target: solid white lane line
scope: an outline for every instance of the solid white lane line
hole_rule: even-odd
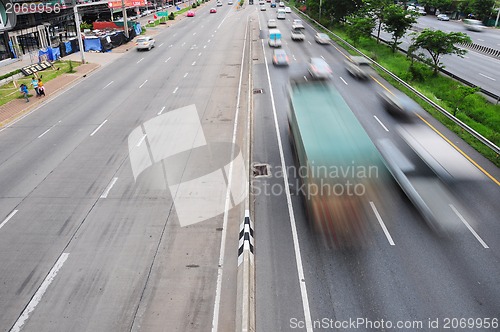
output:
[[[193,67],[196,63],[196,62],[195,60],[192,64]]]
[[[157,114],[157,115],[161,115],[164,110],[165,110],[165,106],[163,107],[162,108]]]
[[[389,131],[385,125],[378,119],[378,117],[374,115],[374,117],[378,122],[385,130],[386,131],[388,132]]]
[[[169,58],[165,60],[165,63],[169,61],[171,58],[170,56]]]
[[[349,85],[348,84],[341,76],[340,78],[343,82],[345,85]]]
[[[175,95],[176,91],[177,93],[178,87],[176,87],[173,92]]]
[[[105,87],[102,88],[104,89],[111,85],[114,81],[109,82]]]
[[[107,198],[108,195],[110,191],[116,182],[117,182],[118,178],[119,177],[114,177],[107,187],[103,193],[100,197],[101,198]]]
[[[291,230],[292,232],[293,244],[298,276],[297,274],[301,294],[303,309],[306,331],[308,332],[312,332],[313,330],[311,315],[306,284],[306,279],[304,273],[300,248],[294,213],[292,204],[287,172],[283,172],[283,179],[287,203]],[[276,134],[280,158],[280,161],[282,169],[287,169],[286,166],[279,126],[276,108],[272,86],[267,58],[263,40],[261,40],[261,44],[263,51],[269,89],[269,94],[271,98],[271,102],[273,113]]]
[[[141,88],[145,85],[148,80],[145,80],[144,83],[143,83],[138,87]]]
[[[453,211],[459,218],[474,236],[481,244],[485,249],[488,249],[489,247],[475,231],[465,219],[452,204],[449,204],[450,207]]]
[[[226,192],[224,212],[222,229],[217,278],[216,290],[213,315],[212,328],[211,332],[218,332],[219,313],[224,262],[227,228],[229,212],[231,205],[231,192],[233,172],[233,162],[231,162],[229,167],[228,176],[228,184]],[[236,142],[237,134],[242,84],[244,63],[248,29],[248,17],[246,25],[241,58],[240,74],[237,95],[237,101],[234,118],[232,138],[232,145],[235,146]],[[234,160],[234,149],[231,150],[231,160]]]
[[[4,220],[0,225],[0,229],[15,215],[18,211],[19,210],[13,210]]]
[[[491,80],[496,81],[496,79],[488,76],[481,73],[478,74],[480,75]]]
[[[141,58],[138,62],[137,60],[137,64],[144,60],[144,58]]]
[[[394,246],[395,244],[383,221],[380,215],[373,202],[371,201],[370,200],[370,205],[375,214],[378,221],[383,230],[385,235],[391,246]]]
[[[100,124],[90,135],[91,136],[93,136],[104,124],[108,121],[107,119],[103,121],[104,122]]]
[[[62,267],[69,255],[69,253],[63,253],[56,262],[45,279],[32,298],[10,331],[11,332],[17,332],[21,331],[22,327],[28,318],[30,314],[36,307],[41,300],[44,294],[52,282],[55,278],[58,272]]]
[[[141,138],[136,145],[137,147],[141,147],[140,146],[147,136],[145,133]]]

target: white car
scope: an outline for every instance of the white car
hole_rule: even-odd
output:
[[[332,76],[332,70],[328,64],[327,65],[326,61],[321,58],[311,58],[309,62],[309,65],[308,70],[311,75],[313,79],[330,79]]]
[[[136,42],[136,46],[137,50],[151,50],[151,48],[154,48],[155,42],[155,41],[152,37],[148,36],[142,36],[138,38]]]
[[[444,21],[448,21],[451,19],[445,14],[439,14],[437,17],[438,20]]]
[[[216,6],[222,6],[223,5],[221,1],[217,1]]]
[[[266,11],[266,6],[264,5],[260,5],[260,10],[262,11]]]
[[[285,13],[291,13],[291,8],[289,7],[285,7]]]
[[[268,28],[276,28],[277,26],[276,20],[274,19],[269,19],[267,24]]]
[[[279,2],[279,7],[285,7],[285,6],[284,2]]]
[[[330,42],[330,38],[327,34],[323,33],[317,33],[315,36],[315,41],[320,44],[329,44]]]

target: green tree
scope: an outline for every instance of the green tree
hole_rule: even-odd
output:
[[[460,85],[458,85],[454,95],[457,97],[453,99],[454,100],[450,102],[452,107],[452,113],[455,117],[457,113],[457,112],[462,110],[460,108],[467,97],[479,91],[479,87],[471,87]]]
[[[366,10],[366,15],[372,17],[374,21],[377,26],[377,44],[380,40],[380,34],[383,21],[384,17],[384,11],[387,6],[393,4],[393,0],[366,0],[364,8],[365,12]]]
[[[411,48],[415,50],[421,48],[427,51],[431,57],[430,61],[426,61],[432,66],[434,75],[437,75],[439,69],[444,67],[440,61],[441,55],[450,54],[455,54],[462,58],[467,51],[454,45],[456,44],[465,43],[470,43],[471,41],[470,37],[466,34],[459,32],[452,32],[448,33],[438,30],[424,29],[413,41]]]
[[[473,13],[478,19],[483,20],[483,21],[488,19],[495,4],[495,0],[474,0],[472,3],[472,7]]]
[[[396,52],[397,46],[400,44],[399,39],[403,37],[406,32],[416,21],[416,17],[418,17],[418,13],[411,11],[404,10],[401,6],[395,5],[390,5],[384,9],[383,20],[383,27],[384,31],[392,34],[392,42],[391,44],[393,52]]]
[[[361,37],[370,37],[372,31],[375,26],[375,22],[373,18],[369,17],[350,16],[347,24],[345,28],[347,34],[352,41],[356,45]]]

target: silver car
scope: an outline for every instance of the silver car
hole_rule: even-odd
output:
[[[315,35],[315,39],[317,43],[322,44],[329,44],[330,42],[330,38],[327,34],[323,33],[318,33]]]
[[[137,50],[148,50],[148,51],[155,46],[155,41],[152,37],[148,36],[142,36],[138,38],[136,42],[136,46]]]
[[[326,62],[326,61],[321,58],[311,58],[309,62],[308,70],[311,75],[313,79],[330,79],[333,73],[332,69],[330,67]]]
[[[285,66],[289,65],[289,59],[284,49],[275,49],[273,53],[273,64],[278,66],[282,65]]]

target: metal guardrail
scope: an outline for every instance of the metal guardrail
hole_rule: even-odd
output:
[[[399,83],[404,86],[429,104],[452,121],[489,148],[497,154],[500,154],[500,148],[492,142],[467,125],[430,99],[415,89],[410,85],[378,63],[368,57],[359,50],[325,27],[306,14],[295,8],[297,12],[306,17],[311,21],[343,42],[343,43],[356,52],[367,59]],[[490,92],[486,92],[489,96],[494,98],[498,101],[500,97]],[[472,83],[468,82],[463,79],[457,79],[460,81],[470,86],[475,87]],[[454,75],[443,70],[442,70],[443,73]],[[407,51],[398,48],[405,52]],[[484,94],[484,91],[481,89]]]

